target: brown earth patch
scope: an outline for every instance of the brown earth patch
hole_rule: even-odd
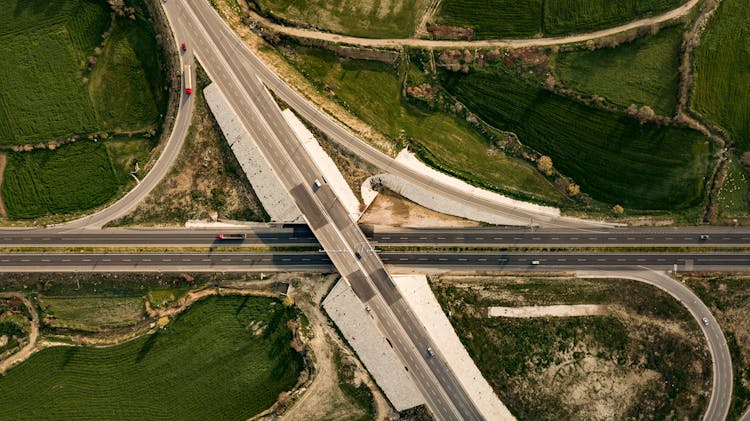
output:
[[[467,227],[480,226],[480,223],[473,221],[448,215],[433,211],[408,200],[389,191],[384,191],[379,193],[373,202],[359,220],[360,224],[400,227]]]

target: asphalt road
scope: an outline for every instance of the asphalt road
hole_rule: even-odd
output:
[[[551,252],[529,253],[468,252],[456,253],[422,252],[385,252],[378,254],[383,262],[398,270],[410,269],[439,271],[446,270],[515,270],[531,271],[607,269],[631,270],[640,266],[658,270],[672,270],[676,263],[678,271],[750,271],[750,253],[631,253]],[[171,253],[0,253],[0,272],[12,272],[18,270],[33,272],[50,272],[58,270],[100,271],[134,270],[188,271],[267,271],[271,266],[279,271],[298,270],[312,271],[319,270],[331,270],[333,266],[328,255],[320,252],[260,252],[175,252]]]
[[[382,246],[481,246],[512,247],[593,247],[597,246],[612,247],[750,247],[750,228],[702,228],[688,227],[659,229],[627,228],[589,232],[542,229],[536,231],[503,228],[406,229],[402,228],[388,229],[379,228],[375,230],[365,227],[364,231],[368,240]],[[223,245],[270,246],[318,246],[318,240],[306,225],[287,225],[276,227],[255,227],[243,229],[176,229],[122,228],[102,230],[89,230],[65,231],[45,229],[15,230],[0,230],[0,246],[149,246],[202,247]],[[247,234],[245,240],[219,240],[215,237],[219,232]],[[702,234],[709,235],[708,239],[700,240]]]

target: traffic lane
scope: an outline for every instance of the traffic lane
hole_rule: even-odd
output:
[[[255,232],[251,230],[233,229],[223,229],[202,233],[189,232],[177,233],[110,233],[106,231],[77,234],[54,234],[50,233],[7,235],[0,235],[0,246],[33,246],[37,247],[52,246],[197,246],[274,245],[317,245],[319,241],[311,234],[298,234],[286,231],[272,232]],[[217,239],[219,233],[245,234],[245,238],[240,240],[234,239]]]
[[[549,270],[560,269],[565,270],[602,267],[626,268],[641,267],[672,269],[674,264],[678,264],[678,270],[686,270],[685,263],[691,264],[695,270],[726,270],[743,271],[750,270],[750,254],[744,253],[534,253],[416,253],[388,252],[377,254],[383,263],[397,267],[414,267],[443,269],[478,270]],[[210,266],[218,268],[240,264],[244,270],[253,270],[253,265],[268,264],[278,265],[281,270],[288,267],[311,265],[331,265],[331,261],[325,253],[316,252],[283,253],[279,252],[176,252],[172,253],[0,253],[0,270],[12,265],[26,267],[38,266],[39,271],[43,271],[45,266],[60,265],[68,266],[97,264],[102,267],[121,265],[137,265],[145,267],[155,263],[173,267],[189,266],[193,267]],[[377,290],[386,292],[393,287],[386,277],[369,271]]]

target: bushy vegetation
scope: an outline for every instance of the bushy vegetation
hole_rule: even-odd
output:
[[[96,207],[106,202],[118,192],[120,178],[127,178],[128,168],[114,168],[105,142],[78,141],[55,150],[41,149],[28,152],[12,152],[8,154],[7,165],[4,173],[3,198],[10,217],[19,219],[32,218],[52,213],[71,213]]]
[[[261,9],[281,18],[299,22],[332,31],[357,36],[373,38],[408,37],[413,34],[420,19],[429,4],[429,0],[404,0],[382,1],[370,0],[341,0],[332,2],[324,0],[253,0]]]
[[[578,103],[542,88],[541,83],[536,77],[520,77],[515,69],[499,66],[474,71],[467,75],[445,72],[443,79],[444,87],[472,111],[493,126],[516,133],[521,142],[552,158],[556,168],[579,184],[582,191],[603,202],[620,204],[626,208],[647,210],[652,209],[680,209],[695,206],[704,199],[706,174],[708,170],[710,146],[709,140],[697,131],[675,127],[660,127],[650,123],[641,124],[635,119]]]
[[[401,95],[402,82],[397,69],[390,65],[380,62],[360,60],[339,60],[334,54],[324,50],[299,47],[288,57],[299,70],[321,89],[334,92],[337,100],[365,122],[391,138],[419,149],[423,157],[429,158],[430,164],[473,183],[495,190],[556,203],[562,200],[561,196],[547,180],[532,167],[521,160],[505,155],[501,152],[493,153],[491,144],[466,122],[459,118],[442,112],[427,110],[416,106],[403,99]]]
[[[444,0],[436,17],[437,23],[474,29],[475,38],[484,39],[510,37],[528,37],[536,34],[555,35],[586,32],[619,25],[648,15],[655,14],[677,7],[685,0],[544,0],[517,1],[507,0]]]
[[[702,37],[700,44],[694,51],[694,85],[691,97],[691,107],[726,130],[735,144],[742,150],[750,150],[750,69],[750,3],[743,0],[723,0]]]
[[[445,312],[450,311],[452,324],[477,366],[502,400],[518,419],[556,420],[561,419],[591,419],[595,411],[614,407],[619,414],[616,419],[644,418],[661,420],[669,414],[690,419],[699,418],[707,401],[702,391],[710,385],[710,358],[694,320],[678,302],[656,288],[631,281],[499,278],[486,280],[472,280],[471,287],[455,286],[450,282],[436,281],[433,287]],[[528,318],[486,318],[482,309],[499,304],[503,305],[604,304],[619,309],[604,316]],[[614,381],[637,377],[647,372],[658,373],[657,380],[638,385],[623,383],[614,395],[605,392],[606,402],[597,402],[596,409],[587,406],[593,397],[584,397],[588,386],[592,394]],[[620,402],[622,392],[629,387],[636,388],[632,401]],[[668,323],[672,328],[666,331],[661,323]],[[575,394],[566,385],[579,392]]]
[[[608,1],[588,0],[544,0],[544,30],[546,34],[555,35],[574,32],[585,32],[617,25],[647,15],[665,11],[676,7],[682,4],[685,0],[612,0]]]
[[[542,0],[519,1],[515,0],[442,0],[435,22],[443,25],[472,28],[476,38],[483,39],[510,37],[529,37],[541,33],[542,15]]]
[[[197,303],[161,331],[111,348],[59,347],[44,349],[0,378],[0,418],[25,419],[63,418],[68,419],[247,419],[271,406],[281,392],[295,385],[302,364],[300,356],[289,345],[291,337],[287,321],[294,316],[294,310],[285,307],[277,300],[267,298],[226,296],[209,298]],[[259,331],[252,330],[249,326],[260,323],[264,328]]]
[[[680,47],[682,39],[682,26],[675,26],[661,31],[655,35],[648,35],[614,48],[604,48],[591,51],[583,50],[561,53],[557,57],[557,74],[564,85],[582,93],[604,97],[608,101],[622,107],[633,105],[648,105],[658,114],[669,116],[674,115],[677,102],[679,78],[678,70],[680,63]]]

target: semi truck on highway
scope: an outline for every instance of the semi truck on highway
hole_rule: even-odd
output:
[[[246,239],[246,234],[242,233],[221,233],[217,234],[217,239],[222,240],[242,240]]]
[[[189,65],[185,65],[187,66],[184,66],[183,76],[184,90],[185,94],[190,95],[193,93],[192,84],[192,77],[191,66]]]

